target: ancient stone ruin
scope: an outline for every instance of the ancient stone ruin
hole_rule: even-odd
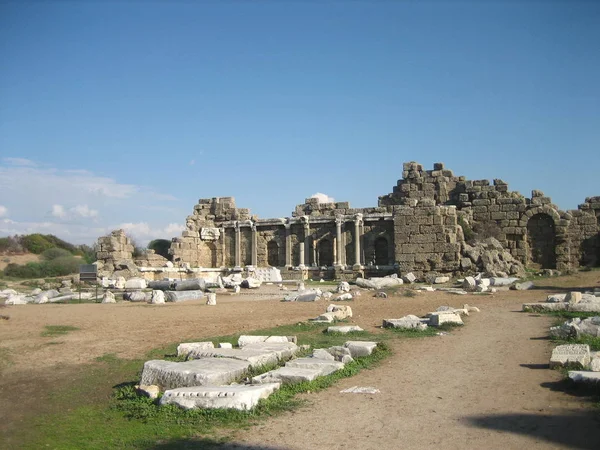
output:
[[[237,208],[233,197],[218,197],[200,200],[186,220],[187,228],[179,238],[174,238],[170,250],[175,268],[200,268],[207,271],[252,271],[270,267],[279,268],[284,279],[330,279],[353,280],[357,277],[383,276],[394,273],[403,275],[411,272],[420,279],[437,274],[462,275],[483,271],[493,276],[515,275],[525,266],[559,271],[600,264],[600,197],[590,197],[574,211],[561,211],[542,192],[534,190],[530,199],[510,189],[503,180],[468,180],[463,176],[456,176],[441,163],[434,164],[433,170],[426,170],[414,161],[403,165],[403,176],[389,194],[379,197],[378,206],[367,208],[351,208],[348,202],[321,203],[315,198],[306,199],[304,204],[296,206],[290,218],[259,219],[246,208]],[[132,270],[125,262],[131,260],[131,246],[118,231],[100,240],[98,258],[106,270]],[[137,263],[163,267],[164,263],[148,257]],[[472,242],[473,230],[481,237],[494,238],[483,244]]]

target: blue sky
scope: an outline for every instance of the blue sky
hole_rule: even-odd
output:
[[[388,194],[401,176],[403,162],[415,160],[430,169],[435,161],[470,179],[504,178],[511,188],[529,196],[533,188],[543,190],[561,209],[573,209],[588,196],[600,195],[600,1],[419,1],[224,1],[0,2],[0,235],[35,232],[52,233],[76,243],[89,243],[112,229],[124,226],[140,241],[178,236],[199,197],[234,196],[238,207],[247,207],[262,218],[289,216],[296,205],[318,192],[358,207],[375,206],[379,195]]]

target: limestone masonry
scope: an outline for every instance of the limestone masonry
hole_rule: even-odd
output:
[[[476,271],[488,263],[489,254],[473,248],[464,241],[473,230],[495,237],[501,245],[494,258],[517,271],[515,263],[543,269],[565,270],[585,265],[597,265],[600,261],[600,197],[590,197],[574,211],[561,211],[542,192],[534,190],[530,199],[510,190],[504,180],[466,180],[464,176],[456,176],[441,163],[434,164],[433,170],[425,170],[416,161],[403,164],[403,176],[389,194],[379,197],[378,206],[367,208],[351,208],[348,202],[321,203],[315,198],[306,199],[288,218],[261,219],[251,214],[249,209],[237,208],[233,197],[219,197],[200,200],[186,221],[187,227],[180,237],[174,238],[170,250],[175,265],[238,270],[261,267],[279,267],[284,278],[324,278],[353,279],[359,274],[363,276],[412,272],[419,277],[429,273],[463,274]]]

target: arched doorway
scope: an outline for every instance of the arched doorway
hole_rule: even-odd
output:
[[[321,239],[318,244],[318,253],[317,257],[318,261],[318,266],[322,267],[323,266],[330,267],[328,266],[333,266],[333,242],[329,239]]]
[[[279,266],[279,246],[277,242],[272,240],[267,243],[267,262],[269,266],[275,267]]]
[[[556,236],[554,220],[547,214],[539,213],[532,216],[527,223],[527,235],[529,251],[528,258],[528,263],[538,266],[543,269],[556,269]]]
[[[389,263],[388,242],[386,238],[381,236],[375,240],[374,247],[375,258],[374,259],[376,265],[388,265]]]

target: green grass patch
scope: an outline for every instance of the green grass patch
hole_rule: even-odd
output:
[[[568,340],[562,339],[552,339],[553,342],[558,345],[569,344],[585,344],[589,345],[591,351],[600,351],[600,337],[596,337],[588,335],[583,335],[578,338],[566,339]]]
[[[600,313],[594,312],[587,312],[565,311],[540,311],[539,314],[543,314],[548,316],[552,316],[557,318],[567,320],[575,318],[579,318],[583,319],[600,315]]]
[[[41,332],[41,337],[53,337],[65,335],[72,331],[76,331],[80,329],[72,326],[64,325],[45,325],[45,330]]]
[[[438,331],[437,328],[432,327],[428,327],[424,330],[411,329],[393,328],[386,328],[392,333],[397,334],[407,338],[417,338],[437,336]]]

